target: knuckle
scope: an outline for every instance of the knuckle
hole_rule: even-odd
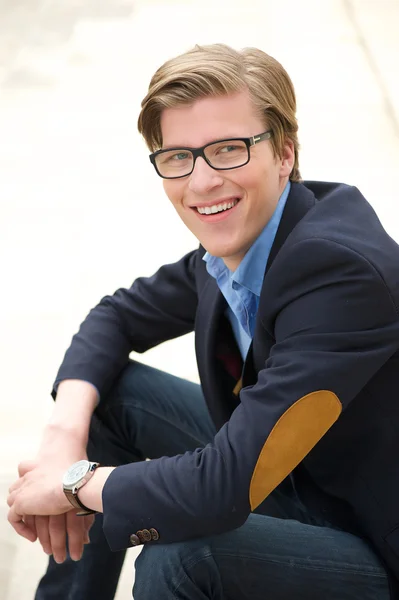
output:
[[[66,541],[66,537],[62,535],[51,535],[50,538],[51,541],[51,545],[55,548],[61,548],[65,546]]]
[[[44,540],[48,540],[50,536],[49,530],[48,528],[39,526],[37,529],[37,531],[39,538]]]
[[[58,516],[53,516],[49,518],[49,532],[52,539],[56,539],[63,540],[65,539],[66,531],[65,523],[64,519],[62,515]]]
[[[74,541],[82,539],[85,531],[80,528],[78,529],[76,528],[68,528],[68,539]]]
[[[21,461],[18,465],[18,472],[20,476],[24,474],[26,470],[26,461]]]
[[[68,515],[67,522],[67,526],[68,534],[73,532],[74,533],[82,531],[84,528],[84,521],[75,515],[71,513],[72,514]]]
[[[48,527],[44,527],[43,525],[38,525],[37,528],[37,533],[40,540],[48,540],[50,536]]]

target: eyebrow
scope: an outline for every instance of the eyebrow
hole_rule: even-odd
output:
[[[159,149],[165,150],[182,149],[192,149],[201,148],[209,144],[216,143],[222,141],[234,139],[241,139],[250,137],[252,136],[238,135],[228,135],[230,136],[225,136],[221,138],[215,138],[205,143],[200,146],[193,146],[181,144],[179,145],[173,145],[163,146]]]

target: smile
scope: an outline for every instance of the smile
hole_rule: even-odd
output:
[[[196,207],[198,213],[207,215],[212,214],[214,214],[228,210],[236,206],[239,200],[237,199],[232,200],[232,201],[214,205],[212,206],[200,207]]]

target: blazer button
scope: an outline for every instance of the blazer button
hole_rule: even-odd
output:
[[[157,530],[153,528],[152,527],[149,531],[151,535],[152,540],[155,541],[159,540],[159,534]]]
[[[143,543],[146,541],[145,539],[143,530],[138,530],[136,533],[137,537],[138,537],[141,544],[145,544]]]
[[[143,529],[141,533],[142,533],[143,540],[144,542],[148,542],[152,540],[152,536],[149,530],[147,529]]]
[[[142,543],[137,535],[133,534],[130,537],[130,542],[132,546],[137,546],[141,544]]]

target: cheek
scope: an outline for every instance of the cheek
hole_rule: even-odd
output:
[[[279,175],[275,164],[270,161],[264,160],[254,160],[248,164],[249,169],[244,173],[242,175],[241,184],[248,192],[255,193],[260,196],[264,197],[274,193],[279,185]]]
[[[252,196],[264,193],[265,187],[266,187],[265,183],[267,180],[267,175],[264,170],[251,166],[251,167],[240,173],[237,173],[235,180],[236,185],[240,187],[247,195],[249,194]]]
[[[163,182],[163,186],[165,193],[174,206],[180,205],[183,193],[181,184],[180,186],[177,181],[165,180],[164,178]]]

